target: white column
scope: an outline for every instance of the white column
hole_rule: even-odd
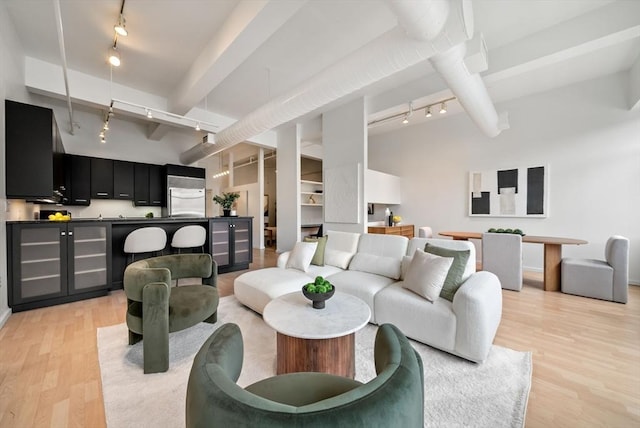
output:
[[[367,126],[366,104],[364,98],[360,98],[324,114],[322,127],[323,143],[323,165],[325,229],[350,232],[365,233],[367,220],[364,181],[364,172],[368,169]]]
[[[260,207],[259,213],[254,220],[254,227],[257,223],[257,232],[257,240],[254,239],[254,247],[261,249],[265,249],[264,240],[264,220],[263,199],[265,191],[264,166],[264,148],[260,148],[258,154],[258,175],[257,179],[258,185],[258,202],[257,206]]]
[[[301,126],[297,124],[277,132],[277,157],[276,162],[277,178],[277,209],[277,252],[284,252],[292,249],[296,242],[300,241],[300,228],[301,224],[300,205],[300,144]]]

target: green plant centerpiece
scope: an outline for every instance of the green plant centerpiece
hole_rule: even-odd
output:
[[[240,194],[236,192],[223,192],[223,195],[216,195],[213,197],[213,201],[218,204],[222,206],[223,210],[223,216],[230,216],[230,211],[234,203],[240,196]]]
[[[493,233],[503,233],[514,234],[518,234],[525,237],[525,233],[520,229],[514,229],[506,228],[508,229],[498,228],[491,228],[486,232]]]
[[[317,276],[313,282],[304,285],[302,288],[303,295],[307,298],[312,301],[312,305],[314,309],[321,309],[325,308],[325,301],[332,297],[335,291],[335,287],[327,280],[321,276]]]

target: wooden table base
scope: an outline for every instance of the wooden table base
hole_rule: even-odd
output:
[[[344,336],[327,339],[302,339],[277,333],[277,375],[296,372],[322,372],[351,378],[355,377],[355,333]]]

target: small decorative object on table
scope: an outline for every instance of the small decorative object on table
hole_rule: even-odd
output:
[[[217,195],[212,198],[214,202],[222,206],[223,210],[223,216],[227,217],[231,215],[231,209],[234,203],[240,196],[240,194],[236,192],[225,192],[221,195],[223,196]]]
[[[501,233],[518,234],[522,236],[526,236],[525,235],[522,230],[518,229],[514,229],[506,228],[508,229],[498,228],[491,228],[486,232],[493,233]]]
[[[145,217],[148,218],[154,218],[154,216],[153,212],[149,212],[145,214]]]
[[[332,297],[335,292],[335,287],[328,281],[321,276],[317,276],[314,282],[306,284],[302,288],[303,295],[307,298],[312,301],[312,305],[314,309],[321,309],[325,308],[325,301]]]
[[[396,226],[400,224],[402,220],[402,217],[398,215],[393,215],[392,217],[393,225]]]

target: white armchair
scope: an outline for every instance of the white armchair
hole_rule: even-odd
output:
[[[565,293],[623,303],[627,303],[628,297],[629,269],[629,240],[621,236],[613,236],[608,239],[605,249],[605,260],[582,259],[572,258],[563,258],[561,264],[561,290]]]

